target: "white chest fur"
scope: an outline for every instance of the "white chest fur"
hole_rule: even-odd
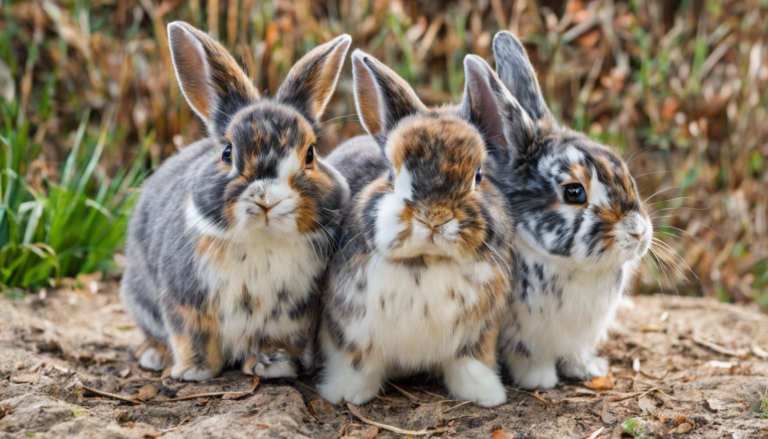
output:
[[[213,252],[202,260],[199,276],[211,293],[211,302],[218,305],[221,344],[225,356],[233,360],[245,358],[252,351],[259,336],[280,340],[305,329],[306,322],[301,319],[292,319],[289,315],[291,305],[306,299],[315,290],[315,283],[326,264],[315,252],[309,237],[281,235],[277,237],[265,233],[257,238],[244,242],[225,242],[221,253]]]
[[[345,331],[348,338],[363,349],[371,347],[371,356],[376,357],[381,361],[404,368],[415,369],[443,361],[452,357],[465,341],[471,339],[480,328],[467,327],[466,314],[480,300],[483,286],[492,278],[493,267],[485,262],[462,264],[451,262],[441,262],[422,267],[413,267],[399,263],[393,263],[375,254],[363,270],[367,286],[363,299],[366,312],[356,314]],[[343,295],[352,300],[359,293],[354,290],[356,282],[350,281],[345,284]]]
[[[527,279],[521,283],[519,278],[517,283],[521,289],[515,305],[516,321],[516,339],[522,342],[525,349],[534,357],[553,359],[573,356],[594,345],[597,340],[604,336],[613,318],[627,279],[633,268],[633,264],[629,263],[612,271],[587,271],[572,269],[567,266],[558,265],[530,253],[523,256],[518,263],[518,275]]]

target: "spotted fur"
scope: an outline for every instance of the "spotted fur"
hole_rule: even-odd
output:
[[[595,355],[596,343],[605,333],[614,316],[617,304],[634,267],[650,246],[652,229],[648,214],[640,201],[635,183],[621,157],[611,149],[556,123],[543,98],[532,66],[521,43],[507,31],[497,33],[493,43],[498,75],[524,113],[517,115],[520,129],[509,149],[494,149],[491,169],[507,199],[516,224],[514,267],[516,286],[500,339],[500,348],[502,360],[514,383],[523,388],[550,388],[558,382],[558,366],[561,375],[571,378],[586,379],[606,374],[609,363]],[[564,197],[564,186],[573,183],[582,184],[588,200],[583,204],[566,204]]]
[[[351,40],[346,34],[314,49],[295,65],[273,99],[261,98],[227,51],[208,36],[185,23],[174,22],[168,28],[171,51],[181,88],[191,106],[205,121],[210,136],[189,146],[163,164],[145,184],[130,222],[126,268],[121,289],[122,298],[150,341],[140,354],[141,366],[158,370],[172,364],[171,377],[183,380],[203,380],[217,375],[226,364],[240,364],[245,372],[265,377],[294,376],[310,363],[326,264],[337,245],[341,209],[350,196],[344,177],[318,157],[306,162],[317,136],[318,121],[333,90]],[[231,161],[222,156],[227,144],[231,146]]]
[[[441,372],[450,393],[489,407],[505,401],[505,390],[496,371],[496,348],[500,319],[510,292],[512,221],[493,177],[476,182],[477,171],[488,166],[481,127],[473,123],[469,114],[479,94],[488,92],[486,86],[468,87],[464,104],[429,110],[418,99],[409,85],[377,60],[358,50],[352,55],[358,113],[372,137],[352,140],[329,158],[348,177],[365,179],[345,216],[340,249],[329,266],[329,283],[319,337],[325,364],[318,391],[333,404],[345,400],[359,405],[376,396],[387,377],[422,370]],[[477,68],[478,58],[470,58],[464,63],[471,76]],[[358,170],[362,168],[376,173],[366,179]],[[354,148],[360,148],[361,154],[354,158]]]

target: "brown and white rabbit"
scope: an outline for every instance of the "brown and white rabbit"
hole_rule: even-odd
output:
[[[514,299],[500,337],[501,358],[515,385],[525,388],[552,388],[558,381],[558,368],[562,376],[584,380],[608,373],[608,362],[595,354],[597,341],[605,335],[625,287],[636,265],[648,250],[652,237],[652,225],[624,160],[610,148],[593,141],[583,134],[557,124],[544,101],[532,66],[520,41],[509,32],[503,31],[495,36],[493,45],[498,75],[523,110],[512,113],[510,122],[518,135],[512,148],[492,151],[493,159],[488,173],[496,176],[516,224],[514,274],[517,286]]]
[[[274,97],[262,98],[228,52],[204,33],[181,21],[168,24],[169,44],[181,90],[194,111],[205,121],[209,137],[188,146],[161,166],[145,183],[130,223],[126,267],[121,290],[123,300],[149,339],[140,357],[141,366],[159,371],[172,363],[171,376],[180,380],[201,381],[217,375],[226,364],[240,364],[245,373],[269,377],[293,376],[312,359],[310,350],[319,313],[319,296],[327,261],[334,250],[341,208],[350,196],[344,178],[316,155],[317,122],[333,92],[352,38],[345,34],[312,50],[293,67]]]
[[[385,379],[417,371],[440,372],[449,391],[458,398],[470,400],[487,407],[504,403],[507,394],[497,372],[496,353],[498,327],[510,293],[512,220],[493,178],[483,178],[487,162],[483,135],[487,130],[485,119],[506,123],[506,104],[512,98],[491,69],[480,57],[468,56],[465,60],[467,83],[464,100],[460,105],[428,110],[405,81],[373,57],[358,50],[352,54],[357,110],[366,129],[374,138],[356,137],[335,154],[339,162],[351,160],[342,170],[349,177],[365,178],[358,169],[379,171],[350,204],[343,223],[341,248],[331,263],[319,338],[324,364],[318,388],[321,395],[335,405],[344,400],[359,405],[377,396]],[[502,134],[492,139],[498,149],[512,142]],[[350,154],[358,144],[365,153],[358,160]],[[377,157],[375,142],[385,151],[388,161]]]

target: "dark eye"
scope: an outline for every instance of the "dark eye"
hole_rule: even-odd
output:
[[[314,145],[311,145],[308,149],[306,154],[305,163],[306,165],[310,165],[314,162],[315,152]]]
[[[586,203],[587,199],[586,194],[584,188],[581,184],[577,183],[572,183],[564,186],[564,199],[566,203],[571,204],[582,204]]]
[[[481,166],[478,166],[475,177],[475,184],[478,185],[483,181],[484,175],[483,171]]]
[[[232,163],[232,146],[229,142],[228,144],[226,144],[224,149],[222,153],[222,160],[227,164],[231,165]]]

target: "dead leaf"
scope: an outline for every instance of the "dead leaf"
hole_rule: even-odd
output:
[[[657,410],[658,406],[658,401],[651,396],[647,395],[642,395],[638,400],[638,405],[641,410],[650,414],[655,414]]]
[[[140,387],[138,393],[132,398],[144,401],[146,401],[154,397],[159,392],[158,388],[150,384]]]
[[[334,410],[333,405],[324,399],[320,398],[312,400],[307,404],[309,412],[315,417],[319,420],[332,414],[333,414]]]
[[[340,439],[374,439],[378,435],[379,431],[378,427],[373,426],[357,424],[346,424],[342,429]]]
[[[9,407],[5,406],[0,406],[0,419],[4,418],[7,414],[10,414],[12,410]]]
[[[37,371],[29,371],[23,372],[12,376],[11,381],[15,383],[33,383],[38,381],[40,377],[40,373]]]
[[[726,405],[724,401],[717,399],[707,399],[706,402],[707,407],[710,411],[714,412],[724,410],[726,409]]]
[[[614,424],[617,420],[617,416],[612,413],[608,410],[608,405],[607,400],[604,400],[602,409],[601,414],[601,418],[604,423],[610,425]]]
[[[522,437],[515,432],[512,432],[505,430],[499,429],[492,432],[492,439],[515,439],[520,437]]]
[[[614,388],[615,384],[613,378],[610,374],[603,377],[597,377],[589,381],[584,383],[585,386],[593,390],[597,391],[601,391],[610,390]]]
[[[687,433],[692,430],[693,426],[689,423],[685,422],[679,425],[678,425],[676,429],[675,428],[675,433],[679,434],[683,434]]]
[[[136,436],[142,437],[144,439],[152,439],[156,438],[161,437],[164,433],[157,428],[148,424],[136,422],[130,422],[122,425],[124,427],[129,428],[134,431],[131,433],[136,433]]]

